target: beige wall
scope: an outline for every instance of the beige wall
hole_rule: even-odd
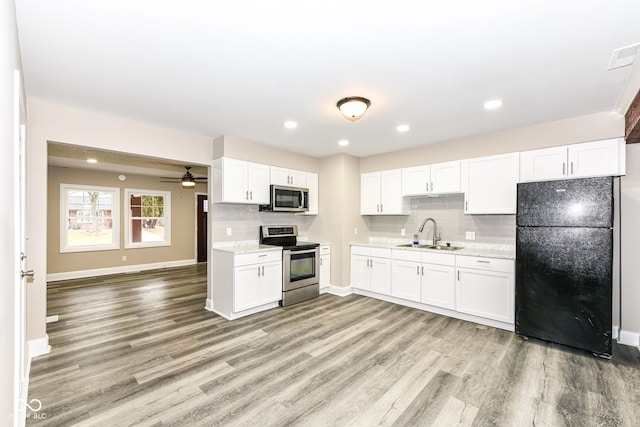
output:
[[[360,185],[359,158],[343,154],[339,154],[320,159],[319,182],[319,206],[320,214],[309,228],[309,234],[331,243],[331,285],[345,287],[350,285],[350,242],[357,241],[368,241],[368,233],[365,218],[360,215]],[[354,234],[354,228],[358,228],[358,235]]]
[[[272,147],[259,144],[234,136],[228,135],[224,135],[214,139],[213,144],[213,148],[214,158],[225,157],[282,167],[309,172],[319,172],[319,159],[298,153],[295,153]]]
[[[622,236],[621,240],[622,284],[622,290],[621,309],[622,315],[621,330],[640,333],[640,268],[638,242],[640,242],[640,144],[627,145],[627,175],[621,179],[621,207],[622,215],[621,226]]]
[[[532,149],[591,141],[623,136],[624,132],[624,116],[614,112],[602,112],[588,115],[493,133],[457,139],[379,155],[362,158],[360,164],[362,172],[367,172],[442,162],[505,153],[523,151]]]
[[[128,174],[125,182],[118,180],[119,173],[56,167],[50,166],[48,178],[47,229],[47,248],[48,274],[134,265],[175,261],[195,261],[195,229],[195,192],[206,192],[206,184],[197,184],[196,189],[183,189],[178,183],[164,183],[158,178]],[[60,183],[112,187],[120,189],[120,250],[60,253]],[[133,249],[124,249],[124,229],[126,225],[124,221],[125,203],[124,188],[167,191],[171,192],[171,246]],[[126,254],[127,262],[121,261]]]
[[[47,210],[42,207],[47,205],[47,145],[48,141],[56,142],[152,157],[176,160],[189,164],[208,164],[212,159],[211,138],[179,131],[174,129],[97,113],[30,98],[28,102],[27,154],[27,225],[29,261],[27,266],[36,272],[35,278],[28,288],[27,303],[29,308],[27,322],[27,339],[47,339],[46,330],[46,301],[47,243],[43,236],[47,236]]]

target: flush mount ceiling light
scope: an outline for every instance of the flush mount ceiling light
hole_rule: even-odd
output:
[[[338,141],[338,145],[342,146],[346,146],[349,145],[349,141],[345,139],[343,139]]]
[[[355,121],[361,118],[367,110],[371,103],[368,99],[361,97],[355,96],[347,97],[342,99],[337,102],[337,106],[346,119],[351,121]]]
[[[284,124],[285,128],[290,129],[295,129],[297,127],[297,123],[294,121],[286,121]]]
[[[406,124],[401,124],[403,125],[398,125],[396,129],[398,130],[396,131],[403,133],[403,132],[407,132],[410,130],[410,126]]]

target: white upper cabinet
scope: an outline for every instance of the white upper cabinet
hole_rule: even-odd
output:
[[[402,214],[402,175],[400,169],[361,174],[361,215],[397,215]]]
[[[500,155],[462,160],[462,185],[465,196],[464,214],[516,214],[516,206],[517,185],[519,177],[519,152]]]
[[[460,161],[453,161],[441,163],[405,168],[402,169],[402,196],[415,195],[442,194],[458,193],[461,192],[461,180]]]
[[[305,212],[305,215],[318,215],[319,211],[319,191],[318,174],[314,173],[307,173],[306,179],[307,187],[309,191],[308,196],[308,211]]]
[[[520,160],[520,182],[599,176],[616,176],[625,174],[625,144],[622,138],[611,139],[522,152]]]
[[[269,179],[270,173],[268,164],[266,165],[223,157],[213,162],[213,202],[218,203],[266,204],[269,204]]]
[[[431,180],[431,165],[422,165],[424,166],[419,166],[404,168],[402,170],[402,196],[413,195],[423,195],[429,193]]]
[[[299,171],[291,169],[271,166],[270,171],[271,176],[270,179],[270,183],[273,185],[281,185],[297,187],[303,188],[307,188],[307,172]]]

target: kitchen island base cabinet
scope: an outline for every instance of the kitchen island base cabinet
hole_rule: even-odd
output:
[[[270,251],[241,254],[218,250],[213,250],[212,296],[213,302],[212,311],[230,320],[259,312],[271,308],[278,307],[282,296],[282,251]]]
[[[512,324],[514,323],[514,304],[515,268],[513,260],[503,260],[499,259],[461,256],[457,261],[456,302],[456,310],[465,313]]]

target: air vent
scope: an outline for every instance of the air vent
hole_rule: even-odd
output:
[[[627,66],[632,64],[640,46],[640,42],[635,44],[619,48],[614,50],[611,56],[608,67],[609,70],[615,69],[621,67]]]

